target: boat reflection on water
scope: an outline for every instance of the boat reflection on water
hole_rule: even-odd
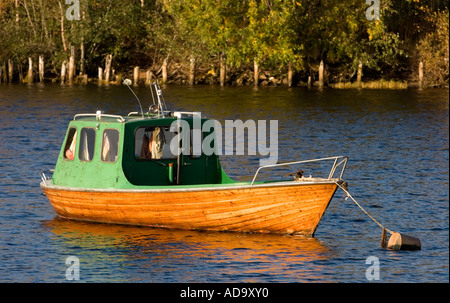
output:
[[[327,280],[324,266],[331,257],[329,249],[315,238],[301,236],[195,231],[165,229],[71,221],[57,217],[44,223],[54,235],[53,239],[64,256],[74,255],[80,259],[81,275],[82,280],[104,282],[138,282],[142,281],[159,282],[282,282],[287,281],[310,282]]]

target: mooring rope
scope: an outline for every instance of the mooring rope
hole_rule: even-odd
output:
[[[347,194],[347,198],[351,198],[356,205],[367,215],[377,224],[392,235],[394,232],[386,228],[375,219],[359,204],[351,195],[346,189],[337,182],[335,180],[335,182],[339,188],[340,188]]]

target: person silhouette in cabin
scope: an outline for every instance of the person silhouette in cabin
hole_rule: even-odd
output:
[[[143,141],[141,150],[140,157],[144,159],[159,159],[162,157],[164,144],[165,144],[165,139],[160,127],[156,127],[153,131],[146,132],[143,137]]]
[[[69,147],[65,152],[65,156],[68,160],[72,160],[74,159],[75,151],[75,146],[76,142],[77,132],[75,131],[71,142]]]

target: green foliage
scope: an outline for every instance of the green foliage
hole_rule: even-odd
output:
[[[96,74],[98,66],[102,66],[107,54],[113,54],[113,66],[118,71],[128,71],[134,65],[158,68],[166,57],[172,62],[187,63],[192,55],[200,65],[213,66],[223,59],[228,66],[237,69],[248,68],[255,61],[264,69],[283,71],[292,65],[300,76],[315,70],[322,59],[335,73],[345,74],[347,79],[353,79],[358,63],[363,63],[365,75],[371,74],[373,78],[382,77],[388,74],[401,77],[401,72],[414,69],[404,67],[417,63],[412,59],[423,59],[428,70],[438,71],[435,75],[427,74],[430,83],[448,83],[448,2],[443,0],[432,1],[418,0],[381,0],[381,20],[367,21],[365,13],[369,6],[362,0],[339,1],[335,0],[108,0],[102,1],[80,0],[80,19],[70,21],[64,16],[69,5],[63,0],[0,1],[0,66],[9,59],[25,66],[28,56],[44,55],[48,63],[45,67],[57,73],[62,61],[69,57],[70,46],[74,46],[80,56],[80,45],[84,46],[88,74]],[[447,58],[446,64],[439,60],[440,56]]]
[[[295,2],[279,0],[265,1],[250,0],[247,12],[248,25],[246,29],[247,42],[243,52],[246,56],[247,60],[252,59],[259,63],[263,63],[267,66],[286,66],[291,63],[298,68],[302,68],[303,64],[301,51],[302,49],[302,44],[297,42],[296,37],[296,28],[295,17],[297,17],[296,8],[300,4]]]
[[[425,63],[425,68],[424,79],[425,85],[436,86],[449,85],[449,13],[448,10],[443,12],[437,12],[430,16],[431,21],[435,28],[435,30],[426,34],[424,38],[420,42],[418,48],[420,60]]]

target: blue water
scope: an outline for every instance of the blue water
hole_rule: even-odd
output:
[[[389,229],[420,238],[423,248],[418,251],[391,251],[380,248],[381,229],[341,192],[337,192],[321,221],[314,237],[181,231],[67,221],[58,218],[39,187],[41,170],[53,168],[69,121],[76,113],[95,112],[98,108],[113,114],[125,114],[140,108],[126,87],[62,86],[49,84],[19,85],[4,85],[0,86],[0,282],[72,282],[66,278],[66,259],[72,255],[79,260],[79,282],[364,282],[449,282],[449,89],[415,90],[345,90],[263,87],[259,88],[203,86],[193,87],[168,86],[163,89],[168,108],[202,112],[204,116],[220,120],[278,120],[279,162],[292,161],[339,155],[349,156],[349,163],[343,178],[349,183],[350,193],[372,216]],[[259,165],[259,156],[222,156],[222,165],[232,178],[249,181]],[[378,278],[369,281],[372,263],[365,264],[370,256],[379,259]],[[138,87],[136,91],[145,107],[151,103],[148,88]],[[271,171],[262,177],[280,177],[287,171]],[[293,171],[304,167],[291,167]]]

